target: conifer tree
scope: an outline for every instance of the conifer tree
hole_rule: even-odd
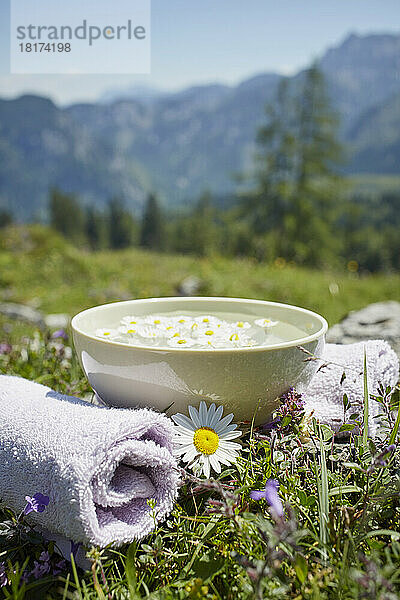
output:
[[[146,248],[158,250],[163,250],[165,243],[165,230],[163,218],[156,196],[153,194],[149,194],[145,207],[142,220],[140,235],[140,245]]]
[[[134,220],[131,214],[126,209],[123,201],[119,198],[115,197],[110,200],[108,206],[108,216],[109,238],[110,247],[114,249],[120,249],[128,247],[132,245],[134,233]]]
[[[332,231],[336,202],[341,192],[341,180],[336,171],[341,155],[341,149],[336,137],[338,123],[327,98],[323,76],[315,64],[304,73],[301,81],[295,81],[292,88],[284,78],[280,83],[275,102],[267,108],[268,122],[259,131],[257,140],[262,151],[259,157],[258,184],[257,189],[245,203],[256,234],[265,235],[272,254],[289,260],[312,265],[322,264],[333,256],[337,247],[337,238]]]
[[[104,248],[108,246],[110,234],[108,226],[109,222],[105,215],[92,206],[86,208],[85,219],[85,231],[88,243],[92,250],[96,250]]]
[[[49,216],[51,226],[71,241],[80,243],[84,241],[84,226],[85,222],[84,213],[78,200],[74,195],[61,192],[58,188],[54,188],[50,190],[49,209]]]

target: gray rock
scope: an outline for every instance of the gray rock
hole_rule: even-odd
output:
[[[178,293],[182,296],[193,296],[197,294],[200,290],[202,285],[202,281],[196,276],[190,275],[183,280],[179,285],[178,289]]]
[[[69,315],[61,313],[59,314],[50,314],[45,316],[45,325],[51,329],[58,329],[65,328],[68,326],[69,322]]]
[[[340,323],[335,325],[329,329],[326,338],[328,343],[347,344],[369,339],[383,339],[387,341],[400,357],[400,303],[395,301],[388,301],[371,304],[364,308],[358,311],[353,311]]]
[[[25,305],[14,303],[0,303],[0,314],[1,314],[11,319],[20,320],[27,322],[41,328],[45,328],[45,322],[43,314],[39,311],[31,307]]]

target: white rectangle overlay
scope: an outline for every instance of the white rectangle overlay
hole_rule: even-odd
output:
[[[11,0],[10,49],[10,63],[11,73],[20,74],[149,74],[151,66],[151,0],[52,0]]]

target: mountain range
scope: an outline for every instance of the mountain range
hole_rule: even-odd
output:
[[[235,175],[252,170],[257,129],[264,120],[264,105],[272,100],[281,76],[275,73],[263,73],[234,86],[214,84],[192,87],[177,93],[162,93],[155,90],[131,90],[116,98],[111,91],[97,103],[59,107],[47,98],[29,95],[10,100],[0,100],[0,208],[11,210],[18,219],[27,220],[45,212],[49,187],[56,186],[67,192],[77,193],[86,202],[102,205],[112,196],[122,196],[132,211],[140,211],[148,191],[156,192],[164,204],[170,207],[193,201],[204,189],[218,195],[232,194],[235,188]],[[361,36],[352,34],[336,47],[329,49],[318,62],[325,76],[332,105],[341,117],[340,136],[349,149],[346,173],[400,174],[400,35],[378,34]]]

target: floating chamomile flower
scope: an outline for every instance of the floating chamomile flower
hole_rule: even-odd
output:
[[[235,327],[239,329],[249,329],[251,327],[250,323],[241,321],[237,321],[235,324]]]
[[[184,348],[185,347],[189,347],[193,346],[196,342],[195,340],[189,337],[182,337],[179,335],[174,335],[167,340],[167,343],[169,346],[178,348],[180,347]]]
[[[135,325],[137,326],[143,323],[143,319],[138,317],[132,316],[126,316],[121,319],[121,325],[128,325],[126,326]]]
[[[97,329],[95,333],[96,337],[113,340],[121,336],[117,329],[107,328],[99,328],[101,329]]]
[[[144,323],[153,326],[157,328],[164,327],[166,323],[166,318],[162,316],[155,315],[151,315],[143,319]]]
[[[162,336],[162,332],[158,331],[157,328],[150,325],[140,325],[137,329],[137,334],[141,337],[147,339],[155,339]]]
[[[211,468],[217,473],[221,473],[221,464],[228,466],[236,462],[241,445],[230,441],[241,436],[241,431],[236,430],[237,424],[231,424],[233,413],[222,418],[223,412],[223,406],[217,407],[213,402],[208,409],[206,403],[201,400],[199,410],[191,406],[188,407],[190,417],[179,413],[171,417],[176,424],[175,429],[176,433],[174,440],[175,447],[174,454],[181,457],[183,461],[189,463],[189,467],[197,473],[203,473],[205,477],[209,479]]]
[[[278,324],[278,321],[271,321],[273,320],[266,318],[262,318],[264,319],[258,319],[254,321],[255,325],[265,328],[268,328],[274,326]]]
[[[119,325],[118,330],[119,334],[130,336],[128,337],[134,336],[137,334],[137,330],[138,326],[133,324],[128,324],[130,325]]]

